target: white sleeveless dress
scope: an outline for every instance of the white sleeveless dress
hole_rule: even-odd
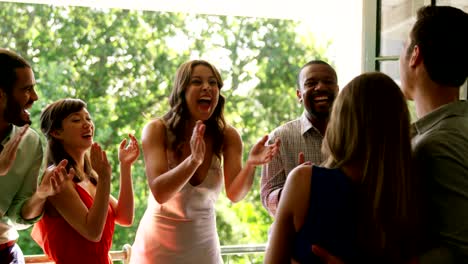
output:
[[[189,182],[171,199],[163,204],[159,204],[154,198],[152,194],[149,195],[147,208],[140,222],[132,248],[130,264],[187,264],[191,263],[200,264],[216,264],[223,263],[220,253],[220,246],[216,228],[216,214],[214,206],[224,182],[220,161],[214,154],[206,177],[202,183],[193,187]],[[170,169],[176,165],[169,161]]]

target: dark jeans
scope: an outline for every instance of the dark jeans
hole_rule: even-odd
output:
[[[0,264],[25,264],[25,262],[23,254],[19,246],[15,243],[15,244],[11,246],[4,249],[0,250]]]

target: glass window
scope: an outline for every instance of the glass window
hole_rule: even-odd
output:
[[[380,62],[387,61],[398,61],[402,49],[416,18],[416,13],[420,7],[430,5],[444,5],[453,6],[461,9],[468,13],[468,0],[382,0],[378,1],[363,1],[363,30],[364,34],[363,41],[363,60],[362,71],[387,71],[389,66]],[[467,83],[463,88],[462,93],[466,95]]]
[[[380,61],[378,62],[378,66],[380,70],[380,72],[382,72],[386,74],[392,78],[399,86],[400,84],[400,78],[399,65],[399,61],[397,60],[395,61]]]
[[[468,1],[466,0],[437,0],[436,3],[436,5],[441,6],[452,6],[463,10],[463,11],[468,13]]]
[[[378,64],[379,69],[380,67],[380,71],[388,75],[400,86],[401,82],[399,68],[399,61],[379,61]],[[408,99],[407,104],[408,102],[408,107],[410,112],[411,122],[413,122],[417,120],[416,112],[414,102]]]
[[[381,13],[380,18],[380,41],[378,42],[377,53],[379,57],[388,56],[398,56],[408,36],[410,30],[416,19],[416,13],[419,8],[425,5],[430,5],[431,0],[382,0],[380,9]]]

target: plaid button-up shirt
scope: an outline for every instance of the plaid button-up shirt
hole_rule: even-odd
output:
[[[276,138],[280,138],[281,142],[279,154],[275,155],[271,162],[262,167],[261,176],[261,197],[263,206],[267,209],[270,215],[274,217],[278,206],[279,198],[289,172],[298,165],[298,158],[299,152],[304,152],[305,161],[310,161],[314,164],[321,164],[324,160],[324,156],[321,152],[321,147],[323,136],[311,123],[303,113],[300,118],[289,122],[277,128],[270,134],[269,143],[273,143]]]

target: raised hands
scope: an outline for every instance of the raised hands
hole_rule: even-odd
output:
[[[278,153],[280,144],[280,140],[278,137],[273,144],[269,145],[265,145],[268,139],[268,135],[265,135],[262,139],[255,144],[251,150],[247,161],[248,164],[256,166],[265,164],[271,161],[272,158]]]
[[[198,120],[193,130],[193,132],[190,140],[191,154],[192,160],[196,162],[199,165],[203,163],[206,150],[206,147],[204,139],[204,135],[206,126],[205,126],[201,120]]]
[[[129,134],[130,140],[130,142],[127,146],[127,139],[123,139],[120,145],[118,156],[120,163],[126,165],[130,165],[134,163],[139,156],[140,152],[137,139],[131,134]]]
[[[50,196],[53,196],[61,191],[66,181],[73,179],[75,172],[72,167],[68,173],[66,170],[66,166],[68,162],[67,160],[63,160],[56,166],[51,166],[45,170],[42,180],[36,191],[39,198],[44,199]]]
[[[5,146],[3,150],[0,153],[0,176],[4,176],[6,175],[13,164],[16,158],[16,155],[19,144],[29,127],[29,125],[25,125],[21,130],[20,133],[18,133],[11,139],[9,141]]]
[[[101,148],[98,143],[94,142],[91,148],[90,155],[91,164],[93,169],[95,170],[99,177],[99,181],[105,181],[109,183],[110,183],[111,177],[111,167],[108,161],[106,153]]]

